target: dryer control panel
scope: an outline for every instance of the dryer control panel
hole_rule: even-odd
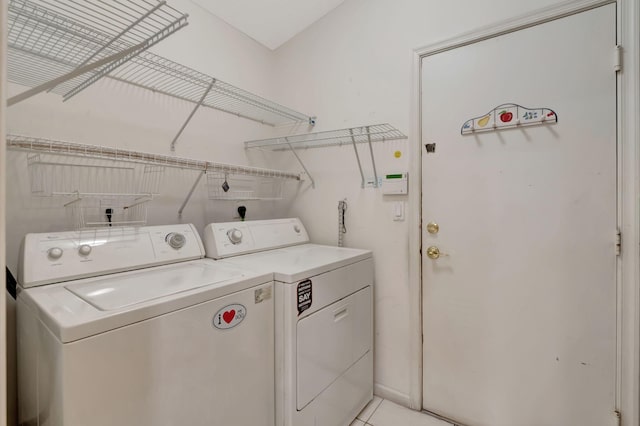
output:
[[[299,218],[289,218],[287,219],[261,220],[240,222],[212,223],[205,227],[204,234],[204,241],[207,257],[218,259],[272,249],[300,244],[309,243],[309,238],[306,230]]]
[[[192,224],[173,225],[141,227],[116,227],[64,232],[29,234],[24,239],[18,273],[19,282],[23,288],[94,276],[202,258],[204,251],[198,232]]]

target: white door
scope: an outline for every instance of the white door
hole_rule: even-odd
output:
[[[616,251],[617,208],[616,78],[613,67],[616,7],[610,5],[423,58],[422,68],[422,143],[436,145],[433,154],[422,147],[423,185],[423,256],[424,408],[469,426],[605,426],[615,424],[616,354]],[[550,108],[557,113],[558,123],[461,134],[463,122],[483,115],[502,103],[515,103],[531,108]],[[439,247],[442,257],[433,260],[426,255],[429,247]],[[440,225],[437,234],[426,231],[429,222]]]

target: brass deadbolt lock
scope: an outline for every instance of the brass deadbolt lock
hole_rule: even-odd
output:
[[[438,224],[433,222],[429,222],[427,225],[427,231],[431,234],[437,234],[439,231],[439,226]]]

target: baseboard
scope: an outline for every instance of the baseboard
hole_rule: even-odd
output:
[[[403,406],[414,410],[417,408],[411,407],[411,397],[381,384],[375,383],[374,386],[374,394],[384,399],[386,399]]]

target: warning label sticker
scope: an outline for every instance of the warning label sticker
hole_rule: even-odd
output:
[[[312,304],[312,284],[311,280],[305,280],[298,283],[297,288],[297,303],[298,315],[302,314],[306,310],[310,308]]]

